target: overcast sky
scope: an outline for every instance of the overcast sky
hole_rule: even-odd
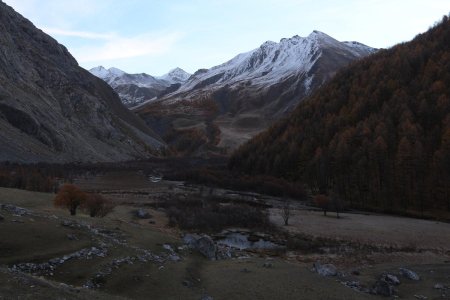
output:
[[[267,40],[278,41],[282,38],[298,35],[306,36],[314,30],[319,30],[341,41],[355,40],[373,47],[384,48],[411,39],[417,34],[425,31],[444,15],[450,12],[450,0],[3,0],[43,30],[65,45],[83,67],[88,69],[95,66],[116,67],[130,73],[148,73],[154,75],[161,75],[176,67],[180,67],[191,73],[200,68],[208,68],[227,61],[239,53],[254,49]]]

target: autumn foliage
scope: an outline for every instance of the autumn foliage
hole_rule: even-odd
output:
[[[92,217],[104,217],[113,210],[114,206],[111,201],[106,199],[102,196],[100,194],[86,193],[80,190],[79,188],[72,184],[66,184],[62,186],[54,199],[54,205],[57,207],[64,208],[68,209],[71,215],[76,215],[76,211],[79,207],[88,214]]]
[[[86,201],[81,204],[81,208],[92,217],[104,217],[114,209],[114,206],[112,202],[99,194],[87,194]]]
[[[299,106],[289,117],[278,123],[243,146],[231,157],[229,166],[234,170],[239,170],[252,175],[266,174],[306,183],[313,194],[326,194],[333,191],[351,207],[399,212],[416,212],[450,210],[450,20],[445,16],[442,21],[426,33],[418,35],[414,40],[377,53],[353,64],[340,72],[327,84]]]
[[[330,204],[330,200],[328,196],[321,194],[314,196],[314,203],[323,210],[324,216],[326,216]]]
[[[77,208],[85,202],[87,198],[87,194],[80,190],[79,188],[72,184],[66,184],[62,186],[54,199],[54,206],[62,208],[67,208],[71,215],[76,215]]]

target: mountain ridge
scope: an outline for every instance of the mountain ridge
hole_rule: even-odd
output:
[[[267,41],[251,51],[239,54],[226,62],[208,69],[199,69],[183,84],[177,89],[134,109],[149,125],[157,129],[159,134],[166,137],[167,141],[175,148],[196,155],[203,155],[209,151],[222,152],[234,149],[254,135],[268,127],[271,123],[287,114],[305,97],[332,77],[342,67],[355,60],[371,54],[377,50],[359,43],[341,42],[319,31],[313,31],[309,36],[304,38],[297,35],[290,38],[281,39],[279,43]]]
[[[161,76],[154,76],[144,73],[131,74],[117,68],[112,67],[107,69],[102,66],[98,66],[89,70],[89,72],[108,83],[118,94],[124,104],[129,108],[140,105],[145,102],[156,98],[170,88],[177,88],[189,78],[190,74],[178,67],[171,70],[167,73]]]
[[[164,145],[160,138],[142,121],[124,107],[114,91],[106,84],[81,68],[65,47],[36,27],[28,20],[17,13],[9,6],[0,1],[0,28],[2,32],[0,41],[0,160],[28,162],[112,161],[134,159],[148,157]]]

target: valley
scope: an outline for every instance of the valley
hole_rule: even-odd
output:
[[[300,14],[307,6],[311,15],[322,12],[329,17],[313,18],[318,26],[341,38],[347,36],[333,19],[349,3],[318,9],[306,1],[260,1],[251,7],[252,14],[239,15],[244,2],[228,11],[228,20],[220,19],[232,1],[193,1],[190,5],[164,1],[150,7],[148,1],[114,2],[96,0],[75,4],[38,1],[8,0],[43,30],[0,0],[0,227],[0,300],[27,299],[320,299],[450,299],[450,14],[409,41],[390,46],[387,36],[422,20],[402,9],[394,13],[396,25],[384,30],[379,22],[388,23],[384,12],[376,21],[384,35],[378,49],[356,41],[341,40],[297,22],[312,22]],[[345,26],[357,37],[370,42],[375,30],[365,28],[367,16]],[[363,15],[362,11],[377,15],[370,0],[346,18]],[[144,67],[165,74],[158,77],[141,72]],[[402,1],[384,3],[386,12]],[[217,20],[210,19],[209,10],[216,10]],[[266,38],[288,36],[275,42]],[[282,18],[275,18],[275,11],[282,12]],[[187,72],[176,65],[187,64]],[[375,1],[381,8],[385,0]]]
[[[399,278],[400,285],[393,285],[389,293],[408,300],[418,295],[446,300],[450,266],[449,227],[447,223],[348,211],[341,214],[339,220],[331,211],[327,216],[307,202],[291,199],[291,216],[288,226],[283,226],[281,212],[285,199],[277,197],[159,179],[167,165],[156,165],[154,175],[146,176],[142,170],[105,171],[96,175],[88,174],[74,178],[74,183],[85,191],[95,191],[114,201],[115,207],[112,213],[103,218],[92,218],[80,212],[72,217],[65,211],[53,207],[54,194],[38,193],[4,188],[0,189],[1,238],[0,259],[0,294],[3,298],[40,299],[56,298],[77,299],[93,298],[134,299],[263,299],[298,299],[300,295],[309,299],[375,299],[387,291],[376,284],[385,273]],[[183,229],[171,220],[173,208],[186,209],[197,202],[207,205],[217,203],[222,206],[256,207],[266,213],[272,225],[268,227],[214,227],[212,223],[204,229]],[[199,248],[191,248],[190,238],[196,234],[205,235],[215,243],[213,260],[206,255],[209,245]],[[275,243],[276,248],[247,248],[244,236],[247,234]],[[400,268],[407,268],[420,275],[420,282],[408,279],[399,273]],[[336,270],[327,276],[318,275],[316,268],[318,263]]]

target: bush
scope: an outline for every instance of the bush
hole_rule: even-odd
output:
[[[112,212],[115,206],[109,199],[105,199],[102,195],[98,194],[88,194],[85,202],[81,205],[82,209],[92,217],[104,217],[111,212]]]
[[[314,199],[315,204],[323,210],[323,211],[325,217],[328,209],[329,209],[330,201],[328,196],[321,194],[319,194],[315,196]]]
[[[229,227],[238,227],[260,229],[266,229],[272,227],[267,214],[260,207],[253,207],[245,204],[223,203],[217,203],[215,199],[210,198],[202,201],[196,199],[190,200],[177,200],[173,202],[167,210],[167,214],[169,218],[169,224],[172,226],[178,226],[182,229],[188,230],[219,231]]]

